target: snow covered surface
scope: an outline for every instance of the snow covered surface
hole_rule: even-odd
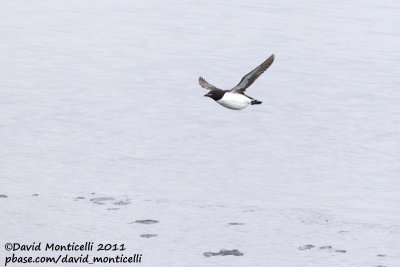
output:
[[[142,262],[137,266],[400,266],[400,38],[400,1],[90,1],[1,1],[0,6],[0,196],[0,260],[11,254],[4,249],[5,242],[50,242],[62,244],[70,242],[123,243],[128,249],[123,254],[142,253]],[[241,77],[273,53],[277,56],[275,62],[248,90],[248,94],[264,103],[238,112],[226,109],[203,96],[206,92],[196,83],[199,75],[217,86],[229,89],[238,83]],[[243,256],[211,256],[222,250],[238,250]],[[136,220],[156,220],[148,225]],[[41,253],[44,257],[59,253]],[[67,266],[88,266],[82,263]]]

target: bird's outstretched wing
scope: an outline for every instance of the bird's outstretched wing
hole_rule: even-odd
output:
[[[232,89],[229,91],[233,92],[242,93],[266,70],[270,67],[274,60],[274,54],[271,55],[271,56],[260,65],[246,75],[242,78],[238,85],[237,85]]]
[[[208,83],[204,78],[200,77],[199,78],[199,82],[200,86],[206,89],[211,90],[218,89],[220,88],[215,87],[215,86]]]

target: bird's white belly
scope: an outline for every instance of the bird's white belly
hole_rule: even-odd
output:
[[[228,92],[224,94],[224,95],[221,99],[217,101],[219,104],[227,108],[236,110],[240,110],[245,108],[251,103],[251,99],[241,94],[235,93],[230,93]]]

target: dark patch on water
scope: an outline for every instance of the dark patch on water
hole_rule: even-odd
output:
[[[228,250],[222,249],[218,252],[205,252],[202,254],[206,257],[217,256],[226,256],[230,255],[237,256],[243,256],[244,254],[238,250],[234,249],[232,250]]]
[[[328,245],[329,246],[322,246],[318,248],[324,250],[328,249],[332,249],[332,246]]]
[[[298,247],[298,250],[306,250],[311,249],[315,247],[314,245],[309,244],[307,245],[306,245]]]
[[[242,211],[247,213],[248,212],[254,212],[257,210],[251,209],[246,209],[248,210],[244,210]]]
[[[218,252],[217,253],[211,252],[205,252],[202,254],[206,257],[217,256],[221,254]]]
[[[76,197],[76,199],[85,199],[85,197],[79,196],[80,197]]]
[[[1,193],[0,198],[8,198],[8,196],[3,194],[2,195]]]
[[[119,202],[115,202],[114,205],[127,205],[132,203],[128,201],[117,201]]]
[[[233,255],[234,256],[243,256],[244,254],[238,250],[221,250],[220,253],[221,256]]]
[[[159,222],[160,221],[149,219],[145,219],[147,220],[137,220],[133,223],[148,224],[154,224]]]
[[[37,197],[35,196],[39,196],[39,194],[32,194],[32,196]]]
[[[232,223],[228,223],[228,225],[244,225],[244,223],[242,223],[230,222]]]
[[[320,213],[311,213],[303,211],[299,211],[299,215],[297,212],[296,217],[302,224],[308,224],[306,225],[314,224],[325,225],[329,224],[330,221],[332,221],[330,217],[328,215]]]
[[[145,238],[157,237],[157,234],[144,234],[140,235],[140,237]]]
[[[100,197],[96,198],[93,198],[89,200],[93,202],[97,202],[108,201],[115,200],[115,198],[111,197]]]
[[[107,210],[119,210],[119,208],[107,208]]]
[[[111,201],[116,199],[112,197],[99,197],[97,198],[93,198],[89,200],[92,202],[93,202],[93,204],[99,205],[103,205],[106,204],[102,202],[107,201]]]
[[[346,250],[335,250],[335,252],[342,253],[346,253]]]
[[[378,254],[377,257],[386,257],[386,255],[384,254]]]

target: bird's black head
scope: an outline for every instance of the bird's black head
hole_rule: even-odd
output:
[[[225,93],[225,91],[219,89],[215,89],[213,90],[212,90],[205,95],[203,96],[208,97],[209,97],[215,100],[216,101],[220,100],[224,95]]]

